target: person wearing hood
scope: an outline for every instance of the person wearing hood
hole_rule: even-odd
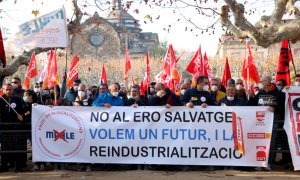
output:
[[[119,87],[117,83],[114,83],[109,86],[109,92],[103,93],[98,96],[98,97],[92,104],[93,107],[108,107],[108,108],[112,106],[123,106],[124,104],[123,98],[119,97]]]

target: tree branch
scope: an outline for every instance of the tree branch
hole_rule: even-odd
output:
[[[8,65],[4,68],[0,67],[0,75],[3,77],[10,76],[14,74],[14,73],[18,71],[18,68],[22,65],[24,65],[28,66],[29,64],[30,58],[33,52],[35,52],[35,54],[39,54],[39,53],[48,51],[51,48],[34,48],[27,52],[25,51],[22,55],[18,56],[12,64]]]

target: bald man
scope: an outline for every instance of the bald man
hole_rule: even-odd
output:
[[[119,89],[120,91],[118,84],[114,83],[109,86],[109,92],[103,93],[99,95],[97,99],[93,102],[92,106],[95,107],[104,107],[119,106],[123,106],[124,104],[124,102],[121,97],[117,96],[119,95]]]
[[[284,116],[285,112],[284,113],[285,105],[285,97],[283,93],[278,91],[277,88],[273,88],[271,82],[272,80],[270,76],[265,76],[261,77],[260,82],[258,86],[260,90],[259,91],[254,97],[250,98],[249,103],[249,105],[262,106],[268,106],[268,110],[274,113],[273,130],[279,127],[279,122],[284,120]],[[277,131],[273,131],[272,134],[270,152],[267,170],[271,169],[271,165],[274,163],[276,154],[273,150],[275,149],[277,135]]]

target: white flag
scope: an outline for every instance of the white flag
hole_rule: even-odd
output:
[[[68,33],[66,23],[66,15],[64,7],[62,8],[27,22],[26,22],[19,26],[20,32],[17,36],[16,43],[19,46],[28,46],[45,48],[48,47],[67,47],[68,43]]]

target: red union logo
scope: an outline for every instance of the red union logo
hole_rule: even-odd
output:
[[[42,115],[38,121],[36,128],[35,135],[35,140],[36,144],[41,151],[46,155],[52,158],[58,159],[60,160],[67,159],[77,154],[81,149],[83,145],[85,137],[84,125],[82,120],[80,116],[79,116],[74,112],[68,109],[62,108],[57,109],[52,109],[46,112]]]
[[[264,123],[265,117],[265,111],[257,111],[256,114],[256,120],[257,118],[256,126],[263,126],[266,124]]]
[[[265,111],[257,111],[256,113],[256,117],[257,121],[264,121],[265,117]]]
[[[256,156],[256,160],[259,161],[266,161],[266,146],[256,146],[257,151]]]

